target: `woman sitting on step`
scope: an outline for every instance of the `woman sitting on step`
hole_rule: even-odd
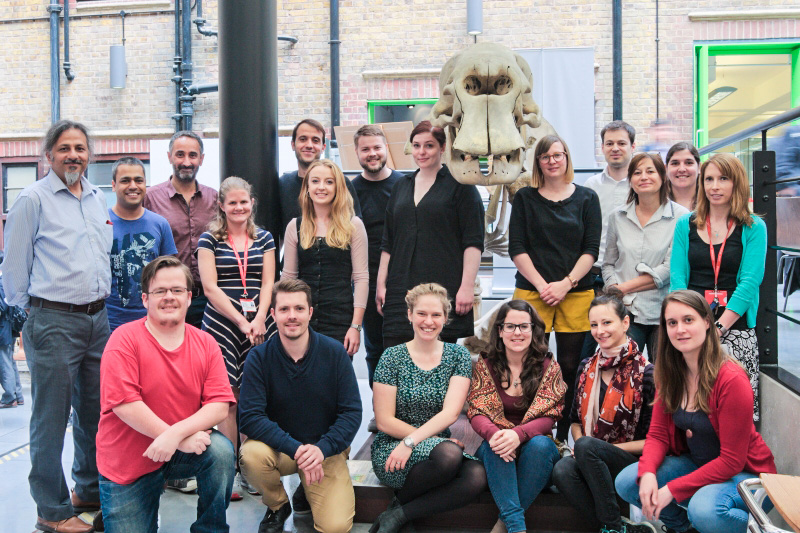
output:
[[[553,426],[561,416],[566,388],[559,366],[549,351],[544,332],[544,323],[531,305],[523,300],[511,300],[500,307],[490,334],[489,351],[479,357],[474,369],[468,401],[469,407],[468,414],[472,427],[484,440],[476,454],[484,463],[490,490],[500,511],[500,517],[492,532],[526,532],[524,513],[545,486],[550,484],[551,472],[560,455],[552,436]]]

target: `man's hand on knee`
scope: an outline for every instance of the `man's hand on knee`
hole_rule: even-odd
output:
[[[193,453],[199,455],[203,453],[211,443],[211,437],[210,439],[211,430],[206,430],[204,431],[199,431],[187,437],[180,442],[177,449],[185,453]]]
[[[294,458],[297,463],[298,468],[302,470],[307,470],[317,466],[321,465],[324,459],[324,456],[320,449],[316,446],[311,444],[306,444],[299,447],[296,452]]]
[[[307,484],[311,484],[318,483],[323,479],[324,475],[324,471],[321,465],[316,466],[311,468],[305,469],[301,469],[305,476],[306,482]]]
[[[164,462],[169,461],[183,439],[171,426],[155,438],[149,447],[145,451],[143,455],[156,462]]]

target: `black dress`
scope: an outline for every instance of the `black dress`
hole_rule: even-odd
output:
[[[475,186],[461,184],[453,178],[446,166],[442,166],[433,184],[417,206],[413,203],[415,178],[419,170],[397,181],[388,204],[381,250],[391,254],[386,285],[383,334],[385,338],[413,338],[413,332],[408,320],[405,296],[408,290],[421,283],[435,282],[445,286],[453,306],[448,323],[441,334],[443,338],[452,339],[470,336],[474,333],[472,312],[462,315],[456,314],[454,300],[462,279],[464,250],[472,246],[483,251],[484,241],[484,210],[480,194]]]

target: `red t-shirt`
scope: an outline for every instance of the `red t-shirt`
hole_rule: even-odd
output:
[[[142,400],[163,422],[171,425],[192,416],[205,404],[219,402],[235,402],[219,346],[210,335],[186,324],[184,343],[174,351],[164,349],[145,327],[145,317],[117,328],[108,341],[101,360],[101,414],[96,441],[98,470],[105,477],[119,484],[128,484],[161,467],[164,463],[157,463],[142,455],[154,440],[124,423],[111,409],[123,404]]]

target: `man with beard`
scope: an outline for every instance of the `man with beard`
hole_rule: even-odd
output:
[[[150,187],[144,201],[144,207],[164,217],[172,228],[178,258],[189,267],[193,278],[193,291],[191,304],[186,316],[187,323],[200,329],[203,316],[208,300],[204,295],[200,278],[196,254],[199,237],[205,230],[217,211],[217,191],[198,182],[196,177],[204,158],[202,139],[196,133],[189,131],[179,131],[172,136],[169,145],[168,158],[173,168],[173,174],[166,182]]]
[[[308,326],[313,310],[311,289],[304,281],[284,278],[273,286],[272,313],[279,333],[249,352],[245,365],[239,403],[240,430],[249,437],[240,448],[240,466],[245,477],[262,495],[262,502],[269,507],[258,529],[258,533],[280,533],[292,509],[298,514],[296,495],[291,504],[280,477],[299,472],[307,500],[316,530],[324,532],[350,532],[355,511],[355,498],[347,463],[349,448],[360,425],[362,410],[358,386],[350,359],[341,343],[314,331]]]
[[[294,128],[292,134],[291,146],[297,158],[298,170],[283,174],[279,180],[279,194],[281,205],[282,219],[281,236],[285,231],[286,227],[291,220],[300,216],[299,196],[303,179],[309,166],[315,161],[320,159],[326,143],[325,132],[323,125],[314,119],[307,118],[299,122]],[[361,217],[361,210],[358,197],[353,187],[352,182],[348,179],[346,183],[348,190],[353,198],[355,215]]]
[[[384,227],[386,209],[393,186],[403,174],[387,167],[388,144],[382,129],[375,125],[365,125],[358,129],[354,135],[354,142],[357,156],[363,172],[352,180],[362,211],[362,217],[368,236],[369,278],[369,294],[363,322],[364,335],[369,382],[371,387],[374,372],[383,351],[383,317],[377,310],[375,299],[378,271],[381,253],[381,243]]]
[[[188,268],[174,256],[162,256],[147,264],[141,275],[142,301],[148,313],[145,317],[119,327],[110,338],[103,354],[100,391],[102,412],[97,435],[97,462],[101,476],[100,494],[106,531],[112,533],[156,531],[160,498],[165,480],[196,476],[198,485],[197,515],[190,531],[229,532],[226,517],[235,471],[235,457],[232,444],[224,435],[211,429],[226,417],[230,406],[235,402],[219,346],[210,334],[186,326],[184,319],[191,297],[192,278]]]
[[[110,332],[105,302],[110,292],[110,256],[112,230],[104,194],[83,176],[91,156],[91,143],[86,126],[67,119],[52,125],[43,139],[43,150],[50,167],[48,175],[21,191],[9,212],[5,229],[5,260],[3,264],[3,283],[8,303],[25,308],[30,312],[22,333],[31,374],[33,406],[30,423],[31,471],[29,477],[30,492],[37,505],[37,529],[48,532],[85,533],[94,529],[75,515],[100,508],[95,440],[100,412],[100,359]],[[72,476],[76,483],[71,496],[61,466],[63,444],[72,407],[74,457]]]

